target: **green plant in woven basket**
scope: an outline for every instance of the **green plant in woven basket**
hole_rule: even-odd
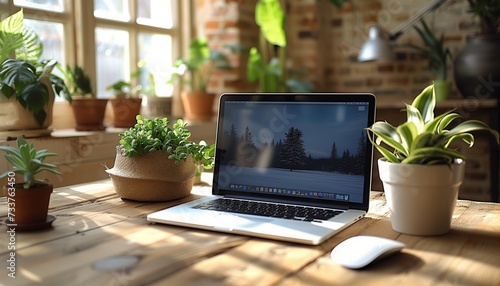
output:
[[[188,139],[191,135],[190,131],[186,128],[187,124],[181,118],[170,126],[168,118],[163,118],[147,119],[139,115],[136,117],[137,122],[134,126],[125,131],[120,134],[119,149],[122,155],[129,157],[139,156],[148,153],[158,151],[169,153],[169,159],[173,160],[177,163],[192,156],[193,160],[197,166],[197,177],[201,172],[201,166],[205,169],[210,169],[214,166],[215,145],[208,145],[203,141],[199,143],[194,143]]]
[[[465,159],[464,155],[450,145],[455,141],[461,140],[468,144],[471,148],[474,142],[474,136],[469,132],[483,130],[489,131],[494,135],[497,142],[499,141],[499,133],[492,129],[482,122],[477,120],[470,120],[462,122],[450,129],[446,129],[452,122],[460,117],[460,115],[450,110],[436,117],[434,111],[436,104],[436,98],[432,84],[423,90],[414,100],[411,105],[406,103],[407,121],[398,126],[394,126],[384,121],[375,122],[371,127],[366,129],[375,135],[376,139],[374,140],[369,136],[370,141],[386,160],[393,163],[414,164],[423,164],[427,165],[436,164],[452,164],[457,159]],[[381,143],[385,143],[384,147]]]

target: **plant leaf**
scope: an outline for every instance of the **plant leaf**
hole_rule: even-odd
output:
[[[438,147],[426,147],[415,150],[415,152],[403,160],[401,163],[408,164],[428,164],[431,162],[438,163],[436,162],[441,162],[441,165],[444,161],[448,164],[452,163],[454,159],[459,158],[465,160],[465,156],[457,151],[449,149],[445,149]]]
[[[426,131],[437,132],[441,133],[446,126],[454,119],[450,117],[447,121],[450,120],[449,122],[443,122],[443,126],[442,124],[443,129],[439,129],[440,124],[441,124],[441,120],[446,116],[447,116],[453,112],[453,110],[450,110],[436,117],[432,120],[431,120],[426,123],[425,124],[424,130]]]
[[[37,174],[43,171],[47,171],[55,174],[61,175],[61,173],[53,168],[57,167],[55,166],[49,166],[49,168],[45,167],[40,167],[36,172],[35,170],[34,174]]]
[[[11,153],[12,154],[5,154],[4,156],[9,163],[13,165],[16,169],[23,169],[27,168],[27,166],[23,160],[21,155],[15,155]]]
[[[447,141],[444,146],[447,148],[448,148],[451,143],[457,140],[461,140],[468,144],[469,147],[472,147],[474,143],[474,137],[472,134],[468,133],[461,133],[461,134],[453,136],[447,139]]]
[[[13,52],[17,49],[22,46],[23,42],[23,38],[22,33],[24,26],[24,20],[23,11],[22,9],[18,12],[13,14],[0,22],[0,61],[10,57]]]
[[[415,127],[418,133],[420,133],[424,131],[425,124],[421,113],[419,109],[418,109],[413,106],[406,104],[407,122],[411,122]]]
[[[257,49],[258,48],[253,47],[250,49],[249,56],[247,66],[247,77],[248,81],[253,83],[254,82],[258,80],[261,72],[265,69],[261,56]]]
[[[381,146],[373,141],[372,136],[368,136],[369,139],[372,144],[382,155],[384,157],[390,162],[395,163],[400,163],[400,161],[397,156],[396,156],[391,152],[382,146]]]
[[[446,128],[452,121],[461,117],[459,114],[455,113],[452,113],[448,114],[444,114],[446,115],[442,116],[442,120],[440,120],[436,131],[439,133],[443,133],[444,130],[446,130]]]
[[[418,149],[435,145],[436,135],[434,132],[428,131],[423,133],[422,133],[415,137],[412,145],[410,149],[410,154],[412,154]]]
[[[14,89],[18,93],[24,89],[28,85],[33,83],[37,81],[38,77],[36,73],[36,67],[28,61],[22,61],[14,59],[8,59],[1,63],[0,68],[0,78],[2,81],[2,83],[7,85]]]
[[[484,130],[488,131],[494,135],[496,139],[497,144],[499,143],[500,137],[499,133],[495,130],[491,129],[484,123],[480,121],[476,120],[470,120],[461,123],[446,133],[446,138],[450,138],[450,137],[464,133],[475,131]]]
[[[255,20],[261,31],[266,40],[272,44],[281,47],[286,47],[286,37],[284,29],[284,13],[281,7],[279,0],[259,0],[256,5],[255,12]]]
[[[405,122],[397,127],[396,129],[400,136],[402,143],[403,147],[404,145],[405,150],[410,150],[411,147],[415,138],[416,138],[418,134],[418,130],[416,126],[413,122]]]
[[[429,85],[415,98],[411,105],[417,109],[418,109],[423,119],[424,123],[426,123],[434,119],[434,111],[436,100],[435,95],[433,91],[433,85]]]
[[[375,122],[371,128],[366,129],[374,133],[378,137],[375,141],[378,146],[382,142],[393,148],[397,151],[407,156],[408,152],[401,143],[401,138],[395,127],[386,122]]]
[[[42,56],[43,52],[43,45],[37,33],[33,30],[25,25],[22,33],[23,43],[16,51],[16,58],[22,60],[36,61]]]

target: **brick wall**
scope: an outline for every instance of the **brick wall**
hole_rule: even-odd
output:
[[[411,49],[403,46],[409,44],[422,45],[421,39],[413,29],[407,30],[396,42],[397,60],[389,62],[360,63],[353,61],[367,37],[369,27],[376,22],[388,31],[393,31],[428,4],[429,0],[353,0],[347,1],[342,9],[338,9],[326,0],[286,0],[285,3],[288,46],[287,53],[289,67],[308,70],[308,79],[314,82],[317,91],[373,91],[379,96],[392,96],[396,100],[411,98],[433,79],[427,68],[427,60]],[[253,16],[256,0],[197,0],[196,11],[198,34],[208,38],[212,47],[225,50],[224,45],[231,44],[239,44],[248,48],[258,44],[258,31]],[[452,56],[456,56],[464,46],[468,37],[477,32],[478,26],[475,20],[467,13],[468,5],[466,0],[449,0],[434,12],[424,17],[432,30],[439,35],[445,32],[445,45],[451,50]],[[227,52],[232,58],[235,69],[231,72],[220,73],[213,77],[212,91],[234,91],[251,89],[245,79],[246,54],[234,54]],[[448,64],[449,79],[453,80],[453,63],[451,59]],[[461,97],[453,86],[452,97]]]
[[[355,59],[362,45],[368,37],[368,30],[372,24],[377,23],[388,31],[393,32],[402,24],[428,4],[429,0],[347,0],[343,8],[338,9],[326,0],[283,0],[286,12],[287,52],[288,66],[295,69],[304,69],[308,71],[307,78],[314,83],[316,91],[355,92],[373,92],[378,98],[388,102],[408,102],[434,79],[428,70],[427,60],[404,45],[411,44],[423,46],[421,40],[414,29],[407,30],[396,42],[397,60],[387,62],[357,63]],[[198,23],[198,34],[208,37],[211,47],[223,49],[225,44],[240,44],[248,48],[258,45],[258,29],[254,21],[254,9],[256,0],[197,0],[196,12]],[[479,30],[478,23],[467,13],[468,3],[464,0],[448,0],[434,12],[426,16],[425,20],[436,34],[444,33],[445,43],[454,57],[463,49],[468,38]],[[488,200],[490,196],[488,146],[487,138],[479,138],[475,148],[467,151],[473,158],[467,168],[466,181],[461,190],[461,197],[482,200]],[[246,54],[232,54],[228,52],[234,67],[232,71],[217,72],[212,78],[210,89],[217,93],[236,91],[256,91],[255,87],[246,82]],[[453,80],[453,60],[448,61],[448,79]],[[452,99],[462,97],[453,84],[451,94]]]

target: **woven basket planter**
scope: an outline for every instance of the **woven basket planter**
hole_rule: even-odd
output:
[[[145,202],[154,202],[174,200],[188,196],[190,194],[196,172],[196,167],[191,157],[176,164],[174,160],[168,159],[169,154],[158,151],[135,157],[126,157],[117,152],[114,167],[106,170],[112,181],[116,192],[122,199],[126,199]]]

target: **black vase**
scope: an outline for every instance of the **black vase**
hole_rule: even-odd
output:
[[[458,55],[455,60],[454,67],[454,75],[456,84],[458,89],[465,98],[477,98],[481,99],[494,98],[500,98],[500,35],[478,35],[471,39],[464,49]]]

